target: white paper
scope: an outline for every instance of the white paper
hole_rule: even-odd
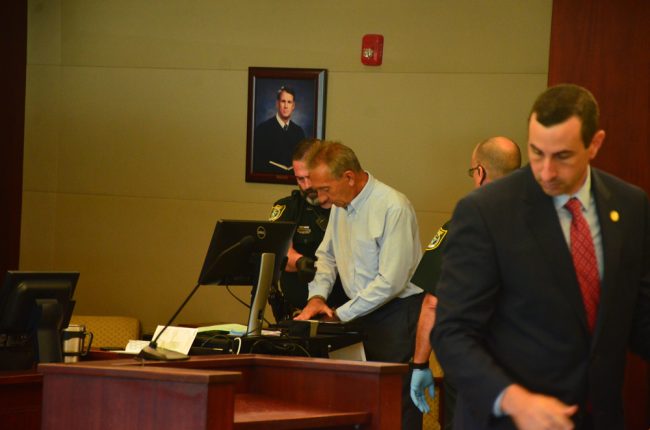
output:
[[[261,335],[266,336],[278,336],[278,337],[282,335],[282,332],[278,330],[272,330],[262,329],[261,331]]]
[[[236,335],[239,336],[243,335],[247,333],[247,326],[241,324],[233,323],[226,324],[222,324],[207,326],[200,327],[196,330],[200,333],[208,331],[222,331],[226,334]]]
[[[197,333],[197,328],[193,328],[170,326],[167,328],[156,342],[157,346],[185,354],[188,354],[195,338]],[[160,325],[156,329],[152,339],[156,339],[160,332],[165,327]]]
[[[149,341],[137,340],[129,340],[129,341],[126,346],[124,353],[137,354],[145,347],[149,345]]]

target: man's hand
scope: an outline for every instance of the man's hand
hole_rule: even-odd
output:
[[[570,406],[563,403],[556,398],[544,395],[532,393],[519,385],[513,384],[506,388],[501,404],[501,409],[512,418],[518,429],[523,430],[547,429],[550,430],[570,430],[574,428],[573,422],[570,417],[576,413],[578,409],[577,405]]]
[[[315,296],[310,299],[305,307],[299,315],[294,318],[296,320],[306,320],[310,319],[316,315],[323,315],[327,318],[334,318],[335,314],[333,310],[327,306],[326,302],[323,298],[319,296]]]
[[[428,387],[429,396],[433,399],[435,391],[433,374],[430,369],[413,369],[410,386],[410,395],[413,402],[422,413],[430,413],[430,408],[426,400],[425,393]]]
[[[332,315],[330,316],[325,315],[322,319],[322,321],[329,322],[339,322],[341,321],[337,314],[335,309],[332,309]]]

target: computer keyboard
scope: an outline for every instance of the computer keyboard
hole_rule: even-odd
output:
[[[359,326],[353,322],[343,323],[345,322],[334,322],[314,320],[309,320],[305,321],[299,320],[285,320],[278,323],[278,328],[282,330],[286,330],[290,336],[304,336],[306,337],[316,335],[335,335],[349,333],[359,333]],[[311,327],[315,326],[315,330]]]

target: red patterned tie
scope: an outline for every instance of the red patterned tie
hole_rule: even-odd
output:
[[[572,218],[570,233],[571,252],[574,266],[581,291],[586,312],[589,327],[592,333],[595,325],[600,295],[600,282],[598,266],[594,246],[589,227],[582,213],[582,206],[579,200],[575,198],[571,198],[564,206],[571,212]]]

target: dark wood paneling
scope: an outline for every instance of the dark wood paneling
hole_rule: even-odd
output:
[[[1,65],[0,70],[0,239],[0,275],[8,269],[17,269],[19,256],[21,207],[22,201],[22,180],[25,90],[27,23],[27,0],[13,0],[6,2],[0,2],[0,26],[2,33],[0,40]]]
[[[35,370],[27,370],[25,371],[0,371],[0,421],[2,429],[40,430],[41,414],[41,409],[42,375],[38,374]]]
[[[573,1],[555,0],[553,6],[553,12],[549,69],[549,85],[565,82],[580,84],[590,89],[599,101],[601,109],[601,125],[607,134],[605,143],[594,163],[597,166],[643,188],[650,194],[650,48],[650,2],[634,0],[577,0]]]
[[[593,164],[643,188],[650,194],[650,48],[650,2],[637,0],[554,0],[553,10],[548,84],[552,85],[565,82],[575,83],[589,88],[599,101],[601,109],[601,126],[607,133],[605,143]],[[625,379],[624,396],[626,416],[626,430],[646,430],[650,425],[650,383],[647,363],[631,355],[628,359]]]
[[[285,429],[354,429],[358,423],[367,430],[392,430],[399,427],[401,412],[401,381],[408,366],[394,363],[352,362],[311,358],[275,357],[260,355],[219,355],[213,356],[191,357],[189,361],[141,363],[132,359],[88,363],[39,365],[39,371],[43,374],[42,429],[57,429],[118,428],[131,429],[154,428],[169,429],[184,428],[252,430]],[[248,382],[244,384],[237,383],[242,378]]]

